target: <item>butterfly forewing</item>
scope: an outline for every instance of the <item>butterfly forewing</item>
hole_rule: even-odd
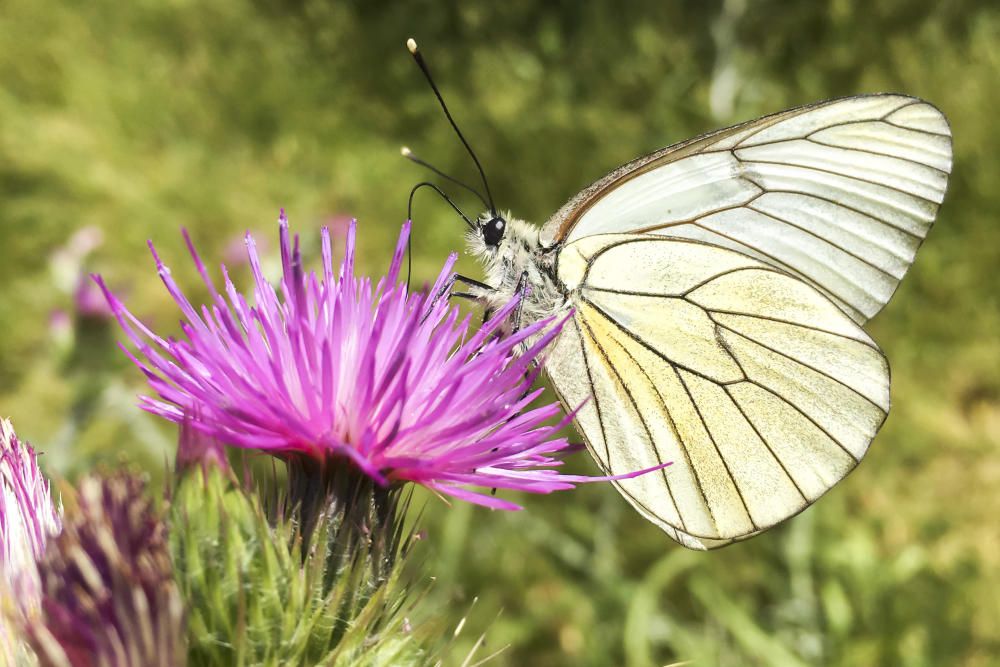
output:
[[[576,196],[545,225],[541,238],[555,244],[567,244],[601,233],[644,233],[697,240],[745,254],[813,285],[858,323],[864,323],[880,310],[890,298],[934,220],[946,188],[951,165],[951,137],[944,115],[926,102],[900,95],[869,95],[831,101],[778,113],[674,146],[627,164]]]
[[[621,474],[671,460],[676,464],[661,472],[615,483],[624,496],[645,516],[688,547],[709,549],[755,534],[802,510],[847,474],[861,458],[888,412],[888,365],[867,334],[817,289],[769,264],[730,250],[693,241],[646,235],[601,234],[567,243],[561,253],[557,277],[574,295],[575,314],[545,365],[562,400],[569,406],[581,405],[576,420],[595,458],[608,473]]]

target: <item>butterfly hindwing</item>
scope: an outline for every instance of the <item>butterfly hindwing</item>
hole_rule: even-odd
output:
[[[568,243],[560,254],[557,275],[576,311],[546,362],[546,369],[563,401],[572,408],[582,404],[576,419],[594,457],[606,472],[617,475],[671,461],[676,464],[662,471],[615,483],[621,492],[645,516],[688,547],[711,548],[755,534],[804,509],[849,472],[862,457],[888,412],[888,366],[880,351],[863,330],[816,288],[766,263],[734,251],[693,241],[647,235],[603,234]]]

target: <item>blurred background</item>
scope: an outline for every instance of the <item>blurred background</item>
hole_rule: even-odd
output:
[[[1000,9],[994,1],[867,0],[590,3],[510,1],[500,9],[468,2],[337,3],[318,0],[139,0],[135,2],[6,0],[0,6],[0,413],[41,450],[48,473],[69,479],[95,465],[131,461],[161,481],[172,457],[174,431],[134,408],[143,379],[115,347],[117,333],[81,275],[99,270],[142,318],[161,331],[175,331],[179,314],[159,282],[144,243],[150,237],[192,295],[201,296],[178,229],[188,227],[204,257],[226,261],[245,285],[241,233],[251,229],[274,260],[277,209],[285,207],[314,262],[321,224],[342,230],[351,215],[359,219],[362,268],[383,271],[404,216],[409,188],[428,174],[398,156],[402,144],[449,172],[474,180],[472,168],[402,44],[415,36],[456,116],[485,164],[497,202],[520,217],[541,223],[571,195],[622,162],[689,136],[802,103],[863,92],[896,91],[927,98],[946,112],[955,133],[955,170],[940,219],[894,299],[869,327],[893,364],[893,411],[863,465],[812,509],[765,535],[711,554],[687,552],[632,512],[606,484],[526,501],[528,512],[505,514],[428,499],[422,570],[435,578],[427,604],[450,625],[469,617],[452,650],[456,666],[485,632],[478,659],[502,648],[495,665],[660,665],[688,659],[699,665],[1000,665],[1000,280],[1000,144],[995,93],[1000,77]],[[418,283],[434,277],[448,252],[462,249],[463,224],[443,203],[424,193],[415,202],[414,277]],[[570,466],[583,474],[597,471],[583,453]],[[480,276],[471,257],[462,257],[461,271]]]

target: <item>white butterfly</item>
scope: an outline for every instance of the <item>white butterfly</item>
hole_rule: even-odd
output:
[[[878,346],[861,328],[891,297],[933,222],[945,192],[952,162],[951,131],[941,111],[917,98],[888,94],[857,96],[795,108],[674,145],[624,165],[575,196],[540,228],[490,212],[474,223],[469,246],[483,261],[489,287],[472,281],[471,291],[489,308],[507,302],[526,278],[530,287],[522,313],[525,321],[573,312],[543,366],[567,408],[581,406],[575,421],[596,461],[606,473],[616,475],[674,461],[668,469],[613,483],[638,512],[686,547],[707,550],[752,536],[805,509],[852,470],[864,455],[889,411],[889,366]]]

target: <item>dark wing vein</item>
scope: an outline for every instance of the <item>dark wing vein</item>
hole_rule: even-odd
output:
[[[771,267],[762,264],[762,266],[738,267],[717,273],[689,288],[683,292],[678,294],[657,293],[615,289],[604,287],[598,287],[587,285],[585,290],[629,296],[636,296],[660,298],[682,298],[701,287],[702,287],[716,279],[735,273],[748,270],[769,270]]]
[[[574,323],[581,342],[581,353],[583,357],[589,385],[592,389],[591,394],[593,398],[600,428],[606,451],[606,460],[610,462],[610,457],[607,433],[605,428],[599,400],[596,391],[593,391],[594,383],[589,361],[584,344],[584,334],[578,319],[574,318]],[[614,482],[619,492],[631,500],[636,506],[640,507],[651,515],[659,517],[660,515],[619,483]],[[612,474],[610,467],[604,469],[607,474]],[[685,448],[684,452],[686,460],[690,461]],[[700,492],[704,498],[704,491],[699,487]],[[687,533],[695,537],[702,537],[691,533]],[[713,539],[706,535],[704,539]],[[711,517],[711,507],[708,511]],[[678,507],[678,515],[680,518],[680,511]],[[591,337],[592,342],[597,342]]]
[[[777,323],[790,325],[805,329],[827,334],[865,345],[877,351],[880,349],[874,344],[868,341],[862,340],[837,332],[827,330],[822,328],[793,321],[753,313],[713,308],[711,312],[719,314],[725,314],[741,316],[770,321]]]
[[[733,475],[728,463],[719,449],[714,437],[703,416],[701,410],[681,374],[674,368],[675,373],[695,410],[702,424],[705,431],[726,471],[727,475],[731,481],[737,494],[740,499],[752,528],[759,531],[759,529],[749,511],[749,509],[738,483]]]
[[[760,266],[756,267],[753,266],[749,267],[739,267],[718,273],[700,282],[679,295],[681,298],[685,298],[690,294],[700,288],[715,280],[723,277],[729,275],[743,271],[754,270],[768,270],[769,267]]]
[[[808,503],[808,499],[787,469],[781,458],[775,453],[767,439],[761,434],[749,416],[732,393],[730,386],[724,386],[725,391],[744,419],[754,432],[777,463],[804,501]]]
[[[580,340],[581,352],[587,374],[588,385],[591,389],[603,441],[605,448],[605,459],[610,463],[611,459],[606,431],[604,425],[601,413],[599,401],[596,393],[593,389],[595,385],[589,361],[586,352],[583,330],[576,318],[573,321],[577,329],[578,336]],[[610,474],[610,468],[607,472]]]
[[[951,135],[950,134],[935,132],[918,128],[909,127],[887,120],[880,121],[900,129],[915,131],[920,132],[929,136],[933,136],[951,139]]]
[[[706,217],[731,210],[744,208],[769,192],[756,183],[744,178],[749,183],[762,191],[744,202],[709,210],[687,219],[679,220],[652,225],[628,232],[638,234],[648,234],[663,229],[687,224],[691,224]]]
[[[889,221],[879,217],[874,216],[868,213],[839,201],[820,195],[796,190],[782,189],[771,189],[766,192],[773,193],[782,193],[798,195],[804,197],[809,197],[832,204],[863,216],[875,222],[880,223],[921,241],[925,235],[918,234],[904,228],[898,226]],[[758,187],[761,186],[744,174],[743,178],[749,181]]]
[[[771,447],[769,442],[759,431],[731,391],[731,384],[725,384],[723,387],[730,399],[739,411],[745,420],[778,464],[782,471],[786,475],[805,502],[809,502],[799,486],[789,472],[784,463]],[[734,362],[740,369],[744,376],[749,377],[745,369],[739,360],[736,355],[723,338],[718,337],[719,342],[727,351]]]
[[[822,236],[816,232],[806,227],[801,226],[774,214],[766,212],[752,206],[747,206],[748,209],[791,227],[799,230],[841,251],[887,276],[894,281],[899,282],[896,277],[881,267],[874,264],[869,260],[857,254]],[[835,229],[843,229],[839,227]]]
[[[675,360],[670,359],[636,334],[623,326],[597,304],[583,296],[581,297],[585,302],[596,310],[609,322],[619,330],[670,365],[680,368],[711,383],[721,384],[700,372],[685,365],[677,363]],[[695,305],[699,308],[703,307]]]
[[[591,341],[595,345],[606,365],[612,372],[625,393],[640,419],[642,426],[659,462],[663,463],[665,458],[657,446],[656,441],[640,408],[631,391],[618,371],[611,362],[604,347],[595,335],[592,329],[584,323]],[[681,529],[686,531],[684,519],[671,491],[666,469],[662,469],[661,472],[671,501],[681,522]],[[655,391],[655,386],[635,359],[624,347],[619,346],[622,351],[632,360]],[[682,443],[680,436],[665,404],[664,408],[672,429],[677,437],[678,442]],[[693,471],[686,447],[682,446],[686,462]],[[697,473],[694,474],[697,480]]]
[[[806,134],[792,135],[778,139],[748,143],[749,139],[756,133],[750,135],[736,144],[731,148],[710,148],[698,154],[713,152],[722,152],[732,150],[738,150],[773,145],[790,141],[801,140],[809,140],[813,135],[833,128],[870,123],[882,123],[899,129],[921,133],[930,136],[949,138],[949,135],[903,126],[888,120],[884,118],[866,118],[826,124]],[[848,150],[861,150],[852,147],[834,146]],[[900,159],[907,159],[889,155]]]
[[[711,228],[705,226],[699,222],[691,224],[705,231],[711,233],[759,253],[767,258],[778,268],[784,268],[787,272],[795,275],[821,291],[833,296],[847,306],[858,312],[864,314],[853,305],[850,299],[839,294],[832,289],[823,285],[800,270],[793,267],[769,253],[748,242],[736,238]]]
[[[717,321],[712,315],[712,311],[707,311],[711,319],[719,328],[727,330],[760,346],[780,356],[817,373],[842,386],[858,396],[882,412],[884,412],[883,408],[867,397],[860,393],[857,389],[819,369],[803,361],[789,355],[762,342],[751,336],[730,327]]]
[[[796,404],[777,391],[753,379],[747,381],[774,396],[797,412],[825,435],[840,448],[857,464],[861,460],[851,452],[843,443]]]
[[[843,150],[865,153],[877,156],[900,160],[909,162],[931,169],[947,176],[950,172],[941,169],[932,165],[907,157],[887,153],[866,148],[860,148],[853,146],[845,146],[829,143],[812,138],[811,134],[804,138],[804,140],[817,145]]]
[[[918,99],[911,99],[910,101],[896,108],[891,111],[887,112],[878,119],[880,120],[884,120],[890,116],[898,112],[903,109],[913,106],[921,104],[928,104],[922,100]]]
[[[857,182],[888,189],[897,192],[902,195],[922,200],[937,207],[938,202],[912,192],[907,191],[895,186],[870,180],[854,174],[844,173],[810,165],[772,160],[752,159],[744,159],[736,156],[734,151],[734,157],[743,164],[768,164],[817,172],[836,176]],[[932,188],[937,186],[925,184]],[[755,185],[754,181],[749,181]]]

